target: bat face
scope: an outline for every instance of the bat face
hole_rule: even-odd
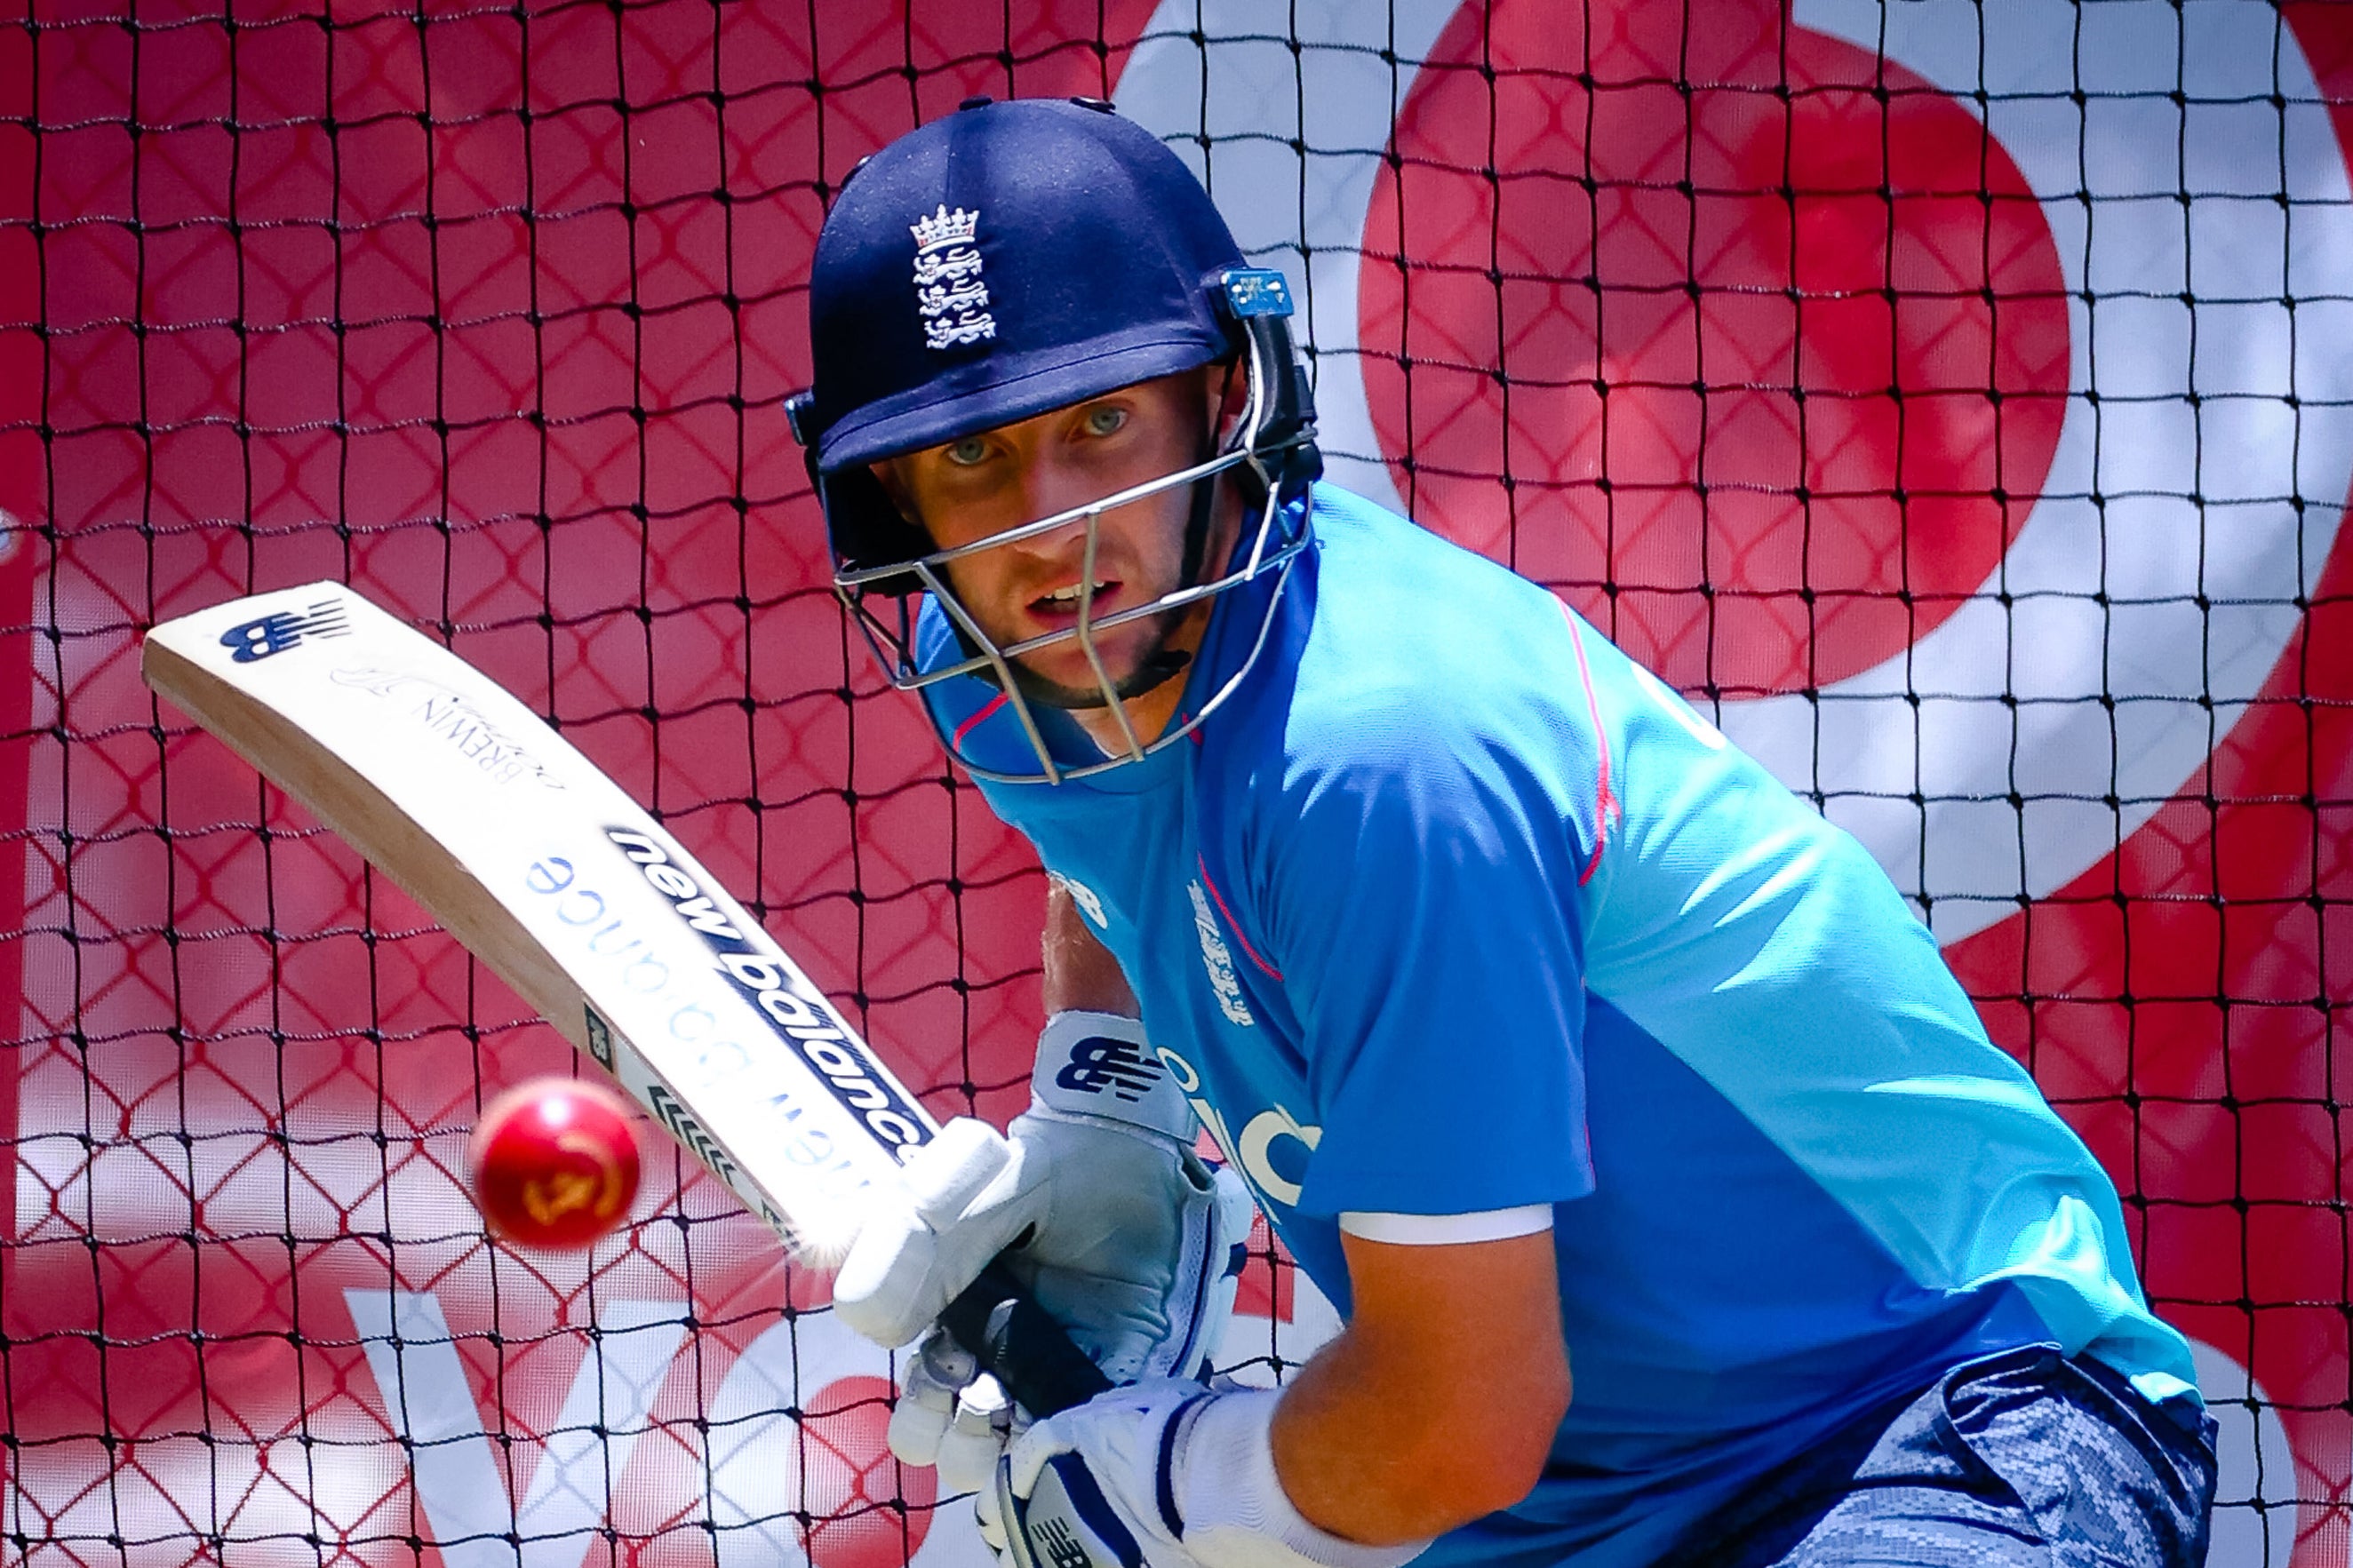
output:
[[[142,667],[148,682],[313,812],[406,889],[578,1047],[590,1053],[689,1150],[802,1252],[824,1261],[846,1247],[878,1185],[896,1184],[901,1162],[934,1136],[935,1125],[782,948],[628,795],[496,682],[344,587],[327,582],[232,602],[158,626],[148,636]]]

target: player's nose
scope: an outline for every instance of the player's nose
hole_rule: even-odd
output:
[[[1071,513],[1065,525],[1044,531],[1023,542],[1024,552],[1045,561],[1074,566],[1082,560],[1090,521],[1088,509],[1117,492],[1115,487],[1107,489],[1102,475],[1079,464],[1059,460],[1050,452],[1036,455],[1023,469],[1024,510],[1030,518],[1038,520]]]

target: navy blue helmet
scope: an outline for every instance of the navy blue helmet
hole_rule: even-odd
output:
[[[1155,377],[1225,361],[1248,378],[1249,405],[1227,445],[1152,489],[1195,485],[1195,532],[1205,525],[1211,486],[1230,481],[1258,513],[1243,574],[1193,561],[1179,594],[1125,615],[1162,614],[1288,563],[1304,536],[1304,507],[1291,507],[1320,470],[1305,373],[1291,348],[1289,292],[1280,273],[1250,268],[1209,197],[1184,163],[1149,132],[1095,100],[974,100],[878,151],[847,180],[820,234],[809,284],[814,384],[787,404],[826,516],[839,589],[902,689],[965,672],[997,680],[1022,709],[1018,648],[997,648],[951,609],[965,657],[927,671],[916,666],[909,596],[923,591],[946,600],[945,553],[893,504],[868,465],[1043,414]],[[1093,519],[1084,507],[1067,517],[1041,519],[966,551]],[[1064,637],[1091,635],[1086,619]],[[1046,777],[1063,773],[1041,754]]]

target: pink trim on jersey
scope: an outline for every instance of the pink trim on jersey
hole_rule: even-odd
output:
[[[1589,860],[1578,876],[1578,885],[1585,886],[1598,870],[1611,816],[1618,815],[1618,804],[1612,792],[1610,752],[1580,632],[1567,605],[1556,599],[1572,638],[1583,688],[1599,751],[1599,776],[1596,806],[1596,842]]]
[[[1008,693],[1000,691],[997,695],[965,721],[954,732],[951,743],[952,750],[961,752],[964,742],[971,731],[997,712],[1008,700]]]
[[[1203,882],[1234,937],[1250,961],[1262,972],[1278,982],[1283,979],[1282,974],[1256,952],[1231,913],[1206,867],[1206,860],[1197,851],[1197,862]]]

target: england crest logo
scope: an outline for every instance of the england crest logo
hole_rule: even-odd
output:
[[[932,216],[919,218],[910,228],[918,247],[913,277],[929,349],[944,350],[996,337],[996,323],[987,309],[991,298],[981,278],[982,258],[976,244],[979,209],[948,209],[943,203]]]
[[[1187,882],[1187,892],[1193,906],[1201,954],[1212,990],[1222,1013],[1231,1023],[1242,1026],[1254,1026],[1255,1020],[1246,1005],[1229,951],[1219,934],[1208,902],[1198,881]]]

